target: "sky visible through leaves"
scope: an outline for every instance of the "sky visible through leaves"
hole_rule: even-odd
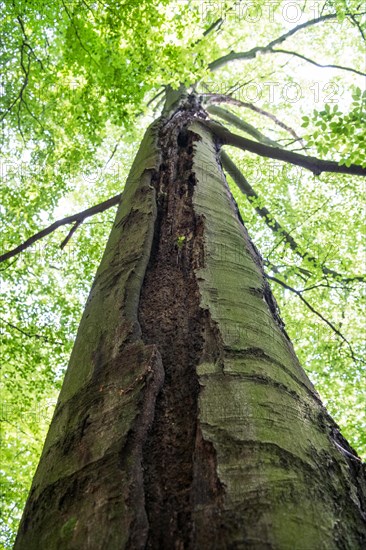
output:
[[[229,96],[235,102],[214,104],[231,112],[280,147],[344,164],[366,166],[365,139],[365,13],[361,3],[349,0],[290,2],[121,1],[41,0],[1,1],[1,89],[2,151],[0,160],[2,240],[1,255],[55,221],[99,203],[122,192],[127,175],[145,129],[161,112],[164,86],[178,87],[181,82],[208,101],[211,96]],[[242,193],[228,174],[229,183],[250,234],[263,257],[267,274],[298,356],[333,417],[360,456],[366,457],[364,328],[365,300],[365,179],[359,176],[323,172],[319,177],[305,169],[226,147],[227,151],[255,191],[255,199]],[[71,226],[64,226],[0,265],[1,283],[0,313],[2,370],[1,379],[1,405],[2,547],[10,549],[66,368],[80,317],[115,216],[115,207],[85,219],[62,249],[60,245],[69,234]],[[264,48],[254,56],[233,60],[211,71],[212,63],[232,52],[249,52],[260,45]],[[271,48],[264,47],[294,27],[325,15],[335,16],[304,28]],[[297,243],[295,251],[281,231],[273,231],[275,219]],[[227,124],[231,131],[250,137],[244,131]],[[257,212],[265,207],[271,215],[265,219]]]

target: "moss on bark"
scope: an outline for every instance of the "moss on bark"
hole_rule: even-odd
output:
[[[15,546],[16,550],[186,548],[308,550],[312,548],[362,549],[366,539],[365,508],[365,477],[357,457],[339,433],[294,354],[264,274],[261,259],[245,229],[222,172],[218,156],[219,144],[200,120],[207,116],[194,96],[181,101],[167,102],[164,117],[148,130],[132,168],[114,226],[87,303],[52,424],[28,500]]]

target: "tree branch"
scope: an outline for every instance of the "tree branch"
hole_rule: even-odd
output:
[[[162,95],[164,94],[166,90],[164,86],[161,90],[154,95],[154,97],[147,102],[147,107],[148,107],[157,99]]]
[[[277,125],[285,130],[294,137],[295,141],[299,141],[302,145],[303,144],[302,140],[293,129],[281,121],[274,115],[250,103],[240,101],[230,96],[222,94],[203,94],[207,96],[210,103],[226,103],[235,105],[239,107],[243,107],[251,110],[269,118]]]
[[[311,171],[315,175],[319,175],[323,172],[343,173],[362,176],[366,176],[366,169],[361,166],[352,164],[350,166],[340,165],[334,161],[321,160],[315,157],[309,157],[285,150],[268,146],[248,139],[232,133],[223,126],[215,122],[208,120],[199,119],[199,122],[210,129],[220,140],[222,145],[230,145],[256,154],[261,156],[278,160],[302,167]]]
[[[100,68],[100,64],[96,61],[94,57],[90,52],[84,45],[81,39],[76,24],[75,26],[74,17],[75,16],[71,16],[66,4],[65,4],[64,0],[60,0],[64,8],[68,18],[74,30],[74,32],[79,43],[81,47],[87,54],[97,67]]]
[[[18,14],[17,19],[17,20],[20,26],[24,38],[23,45],[27,47],[34,58],[39,64],[42,70],[44,70],[44,67],[42,62],[37,56],[34,51],[34,49],[30,46],[27,35],[25,31],[24,23],[21,17]]]
[[[259,199],[258,195],[228,155],[222,150],[220,156],[224,169],[232,178],[241,191],[250,199]],[[298,249],[298,245],[290,234],[282,228],[282,226],[275,220],[266,207],[255,207],[256,212],[263,218],[268,226],[274,231],[284,236],[286,241],[294,251]]]
[[[29,337],[30,338],[41,339],[48,343],[61,345],[64,343],[59,341],[51,340],[46,336],[37,334],[38,333],[29,333],[2,318],[0,318],[0,322],[4,323],[12,329],[17,331],[25,336]]]
[[[331,276],[341,281],[346,283],[358,281],[359,282],[365,282],[366,276],[358,276],[347,278],[337,272],[322,265],[320,265],[317,259],[307,253],[302,253],[300,245],[296,241],[289,232],[284,229],[278,221],[274,218],[266,207],[254,207],[256,211],[264,220],[267,226],[275,233],[280,234],[296,254],[303,259],[311,262],[322,270],[323,274]],[[232,178],[241,191],[250,199],[259,199],[258,195],[232,160],[224,151],[221,151],[221,159],[223,166],[226,171]],[[308,272],[308,276],[312,273]]]
[[[20,53],[20,63],[22,71],[24,75],[24,79],[19,92],[15,99],[11,103],[5,110],[2,114],[1,119],[0,117],[0,122],[2,122],[6,116],[12,109],[19,100],[20,104],[23,100],[23,95],[28,84],[29,80],[30,67],[31,63],[30,59],[30,55],[28,53],[28,63],[26,68],[24,64],[24,57],[23,59],[24,53],[25,43],[23,42],[21,46]],[[17,112],[18,121],[18,125],[20,127],[20,122],[19,107]],[[24,142],[24,137],[20,128],[19,129]]]
[[[283,42],[288,38],[300,30],[305,28],[327,20],[336,18],[337,14],[329,14],[312,20],[299,25],[276,39],[270,42],[265,46],[255,47],[245,52],[236,52],[232,51],[228,54],[217,59],[210,63],[208,67],[212,72],[223,66],[234,61],[243,59],[247,60],[256,58],[257,54],[281,53],[295,56],[304,60],[316,66],[323,68],[332,68],[349,71],[362,76],[366,74],[357,70],[347,67],[331,64],[322,65],[302,55],[292,51],[277,49],[273,49],[274,46]]]
[[[271,280],[279,284],[285,288],[285,289],[289,290],[297,295],[304,304],[316,315],[331,328],[334,332],[338,336],[348,345],[351,355],[352,359],[357,362],[353,349],[350,343],[337,328],[320,313],[302,296],[301,292],[288,285],[279,279],[268,275],[266,275],[266,278]]]
[[[284,42],[285,40],[301,30],[325,21],[328,20],[337,18],[337,13],[332,13],[334,14],[323,15],[298,25],[286,33],[282,35],[276,39],[270,42],[267,47],[272,48],[276,45]]]
[[[63,250],[71,238],[74,233],[80,225],[81,225],[82,221],[76,221],[74,225],[73,225],[65,239],[64,239],[60,245],[60,249]]]
[[[312,274],[312,272],[300,266],[295,265],[291,265],[286,263],[280,265],[276,265],[271,262],[268,258],[264,258],[263,261],[265,266],[268,266],[274,273],[279,274],[286,278],[286,274],[282,273],[281,269],[285,268],[286,269],[290,269],[297,276],[306,283],[308,279]]]
[[[209,69],[213,71],[216,70],[222,66],[239,59],[253,59],[260,53],[266,53],[272,50],[273,46],[281,43],[294,34],[303,29],[317,24],[327,20],[336,18],[338,14],[334,13],[334,14],[325,15],[306,22],[295,27],[286,33],[274,40],[268,43],[267,46],[261,47],[256,47],[246,52],[235,52],[233,51],[228,54],[217,59],[208,65]]]
[[[362,76],[366,76],[366,73],[364,73],[355,69],[350,68],[343,66],[332,64],[320,64],[308,58],[303,55],[293,51],[284,50],[280,49],[276,49],[274,50],[272,49],[267,52],[270,53],[280,53],[294,56],[299,58],[318,67],[323,68],[333,68],[348,71]]]
[[[350,14],[350,18],[354,24],[358,29],[361,35],[362,39],[366,42],[366,38],[362,28],[360,24],[357,20],[355,16],[356,15]]]
[[[44,229],[32,236],[23,243],[15,248],[1,255],[0,256],[0,263],[15,256],[31,246],[32,245],[39,240],[53,232],[61,226],[76,222],[79,225],[87,218],[104,211],[116,205],[120,202],[122,194],[119,194],[101,203],[76,214],[64,218],[55,222],[48,227]],[[72,232],[76,230],[75,225]],[[69,239],[71,236],[69,233]]]
[[[276,142],[267,137],[253,126],[250,124],[242,120],[241,118],[227,110],[216,106],[212,105],[207,107],[207,111],[211,114],[215,115],[235,126],[253,137],[258,141],[267,145],[281,148],[281,146]]]
[[[214,22],[203,32],[203,36],[207,36],[209,34],[218,27],[218,31],[220,29],[224,21],[225,20],[220,17]]]

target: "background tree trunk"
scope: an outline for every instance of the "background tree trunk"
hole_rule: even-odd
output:
[[[85,309],[66,376],[14,547],[23,550],[152,548],[156,549],[211,548],[280,549],[362,549],[366,541],[365,501],[365,478],[361,462],[340,434],[298,362],[278,314],[276,303],[265,278],[260,257],[248,236],[221,169],[218,144],[199,120],[207,116],[192,96],[170,110],[147,131],[127,181],[114,226]]]

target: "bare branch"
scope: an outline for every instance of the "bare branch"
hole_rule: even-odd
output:
[[[348,345],[351,355],[352,359],[357,362],[353,349],[350,343],[338,329],[320,313],[302,296],[301,291],[299,291],[290,286],[278,278],[267,275],[266,274],[266,278],[271,280],[279,284],[285,288],[285,289],[289,290],[297,295],[304,304],[316,315],[331,328],[334,333],[338,336]]]
[[[269,138],[250,124],[244,121],[238,116],[231,112],[221,108],[214,105],[210,105],[212,106],[208,106],[207,111],[211,114],[216,115],[250,135],[260,142],[274,147],[281,147],[281,145],[274,141]]]
[[[242,192],[250,199],[259,199],[258,195],[228,155],[223,151],[221,151],[221,159],[223,166],[226,171],[232,178]],[[291,235],[283,229],[279,222],[275,220],[266,207],[255,207],[256,212],[263,218],[268,226],[274,231],[284,236],[286,241],[294,251],[299,249],[298,245]]]
[[[65,239],[64,239],[60,245],[60,249],[63,250],[71,238],[74,233],[80,225],[81,225],[82,221],[77,221],[72,227]]]
[[[350,14],[349,16],[352,21],[354,24],[358,29],[361,35],[362,39],[366,42],[366,38],[362,28],[360,24],[357,20],[355,16],[356,15]]]
[[[323,274],[327,276],[331,276],[345,283],[356,282],[365,282],[366,276],[345,277],[339,273],[320,264],[316,258],[307,253],[303,253],[300,246],[288,231],[285,230],[282,226],[272,215],[266,207],[254,207],[256,211],[264,220],[267,226],[274,232],[280,234],[294,252],[303,259],[311,262],[322,270]],[[232,160],[224,151],[221,151],[221,159],[223,166],[226,171],[232,178],[241,191],[250,199],[259,199],[258,195]],[[307,272],[308,277],[312,272]]]
[[[308,58],[303,55],[293,51],[284,50],[280,49],[274,49],[276,50],[271,49],[269,53],[280,53],[294,56],[299,58],[309,63],[321,68],[333,68],[348,71],[362,76],[366,76],[366,73],[364,73],[355,69],[350,68],[343,66],[332,64],[320,64]]]
[[[208,120],[199,119],[199,122],[210,129],[220,140],[222,145],[229,145],[257,154],[261,156],[278,160],[302,167],[311,171],[316,175],[320,175],[323,172],[343,173],[362,176],[366,176],[366,169],[361,166],[352,164],[350,166],[340,165],[334,161],[323,160],[310,156],[307,157],[303,155],[282,149],[268,146],[248,139],[233,133],[223,126],[215,122]]]
[[[156,93],[153,98],[148,101],[147,103],[147,107],[148,107],[157,99],[163,94],[164,94],[166,90],[164,86],[163,89]]]
[[[61,226],[76,222],[80,225],[85,219],[94,215],[102,212],[116,205],[120,202],[122,194],[119,194],[101,203],[76,214],[64,218],[55,222],[48,227],[44,229],[32,236],[23,243],[15,248],[7,252],[0,256],[0,263],[6,261],[6,260],[15,256],[29,247],[39,240],[53,232]]]
[[[271,119],[277,125],[285,130],[291,135],[293,136],[295,140],[303,144],[302,140],[293,129],[281,121],[274,115],[250,103],[240,101],[230,96],[222,94],[203,94],[208,97],[209,103],[223,103],[232,104],[237,106],[246,108],[258,113]]]
[[[332,14],[326,15],[311,20],[299,25],[267,44],[267,46],[261,47],[256,47],[246,52],[235,52],[233,51],[228,54],[217,59],[208,65],[209,69],[213,71],[216,70],[222,66],[239,59],[254,59],[257,55],[270,52],[274,46],[283,42],[288,38],[303,29],[337,17],[336,13]]]
[[[333,68],[348,71],[363,76],[366,74],[348,67],[331,64],[322,65],[302,55],[292,51],[277,49],[273,49],[274,46],[283,42],[288,38],[297,32],[303,29],[325,21],[326,20],[337,18],[337,14],[334,13],[311,20],[297,26],[264,46],[255,47],[245,52],[238,52],[232,51],[228,54],[217,59],[209,64],[208,68],[213,71],[227,64],[237,60],[247,60],[256,58],[257,54],[281,53],[295,56],[304,60],[316,66],[323,68]]]
[[[104,166],[104,168],[105,170],[114,157],[115,153],[116,153],[121,141],[123,137],[123,134],[121,134],[121,135],[116,142],[114,147],[111,153]]]
[[[218,19],[214,22],[204,31],[203,36],[207,36],[209,34],[218,27],[218,31],[220,29],[224,21],[225,20],[220,17],[219,19]]]
[[[315,284],[305,288],[300,291],[301,293],[309,291],[320,288],[335,289],[340,289],[344,290],[344,286],[340,285],[330,285],[328,282],[327,284],[323,283],[318,283],[320,284]]]
[[[337,13],[332,14],[324,15],[298,25],[286,33],[282,35],[276,39],[270,42],[267,47],[272,48],[276,45],[284,42],[288,38],[292,36],[299,31],[309,27],[324,22],[324,21],[337,18]]]
[[[204,31],[203,35],[204,37],[211,33],[211,32],[217,28],[217,31],[219,31],[224,23],[226,18],[226,14],[228,14],[233,8],[232,6],[228,6],[224,11],[221,17],[216,20]],[[199,39],[195,44],[201,41],[203,39]]]
[[[48,343],[61,345],[64,343],[59,341],[51,340],[47,337],[43,335],[40,335],[36,333],[30,333],[25,331],[2,318],[0,318],[0,322],[2,322],[8,326],[12,329],[17,331],[25,336],[29,337],[30,338],[41,339]]]

